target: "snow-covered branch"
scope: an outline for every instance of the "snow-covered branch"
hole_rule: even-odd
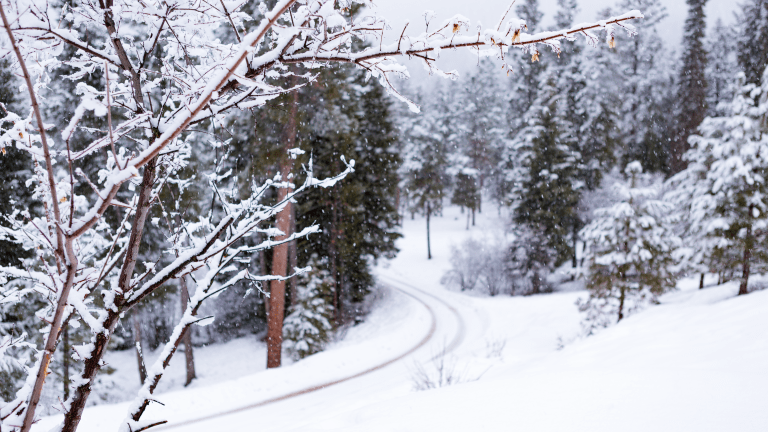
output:
[[[333,63],[350,63],[366,70],[398,98],[391,78],[409,76],[397,57],[421,58],[430,71],[446,76],[435,64],[442,50],[466,48],[482,56],[507,56],[511,47],[521,48],[536,60],[540,43],[559,51],[559,40],[581,35],[594,40],[593,30],[604,30],[610,42],[617,26],[634,33],[629,21],[643,16],[637,11],[560,31],[526,34],[525,23],[504,13],[497,27],[472,30],[467,19],[457,14],[434,29],[410,35],[411,25],[401,30],[396,41],[385,42],[386,20],[373,14],[369,0],[277,0],[270,11],[262,2],[255,8],[249,3],[144,0],[115,0],[52,2],[45,0],[0,1],[3,26],[20,75],[25,79],[31,105],[27,118],[9,112],[2,122],[13,126],[0,132],[0,150],[12,145],[32,157],[28,182],[45,210],[39,216],[22,207],[14,212],[12,227],[2,227],[2,237],[21,244],[34,255],[21,265],[0,267],[0,276],[11,280],[3,290],[18,290],[8,300],[29,294],[45,298],[46,307],[38,315],[47,322],[44,344],[17,399],[0,408],[0,426],[28,431],[33,424],[47,370],[69,316],[88,324],[92,338],[83,350],[83,367],[65,407],[63,432],[73,432],[77,428],[109,340],[122,315],[170,280],[193,274],[203,277],[168,345],[160,365],[153,368],[149,386],[155,385],[187,328],[193,323],[200,304],[214,292],[238,281],[276,279],[243,271],[223,284],[216,282],[224,269],[232,266],[234,256],[247,255],[312,234],[316,227],[273,241],[281,232],[263,226],[290,202],[313,187],[330,187],[354,170],[352,161],[343,172],[324,180],[315,179],[310,166],[306,181],[279,202],[265,206],[262,194],[269,187],[293,188],[286,177],[255,188],[246,198],[221,193],[217,168],[206,167],[215,179],[209,185],[222,213],[179,217],[177,233],[165,239],[174,258],[136,268],[142,247],[146,247],[145,226],[154,207],[162,205],[161,191],[167,181],[183,181],[181,172],[189,163],[190,141],[196,139],[189,126],[195,125],[214,135],[226,124],[228,110],[255,108],[317,79],[317,70]],[[46,89],[52,78],[72,83],[77,109],[57,134],[48,134],[42,107],[59,103]],[[145,387],[136,406],[144,406],[155,387]],[[111,222],[104,215],[113,207],[126,215]],[[266,232],[268,239],[254,246],[250,236]],[[131,421],[139,421],[143,407],[130,413]],[[99,292],[103,307],[92,300]],[[109,158],[99,157],[106,147]],[[215,138],[214,149],[222,144]]]

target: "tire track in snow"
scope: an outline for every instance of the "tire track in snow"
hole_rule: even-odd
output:
[[[406,357],[425,345],[432,339],[436,331],[437,321],[435,313],[432,307],[421,299],[403,289],[396,287],[391,287],[398,291],[414,299],[427,309],[430,315],[431,321],[429,330],[423,339],[407,351],[385,362],[365,370],[349,376],[289,393],[284,395],[229,410],[175,423],[168,424],[157,427],[155,430],[169,430],[225,416],[242,412],[307,394],[369,374],[381,369]],[[437,300],[445,305],[454,312],[458,317],[458,312],[446,303],[437,297],[407,284],[396,281],[394,282],[408,287]],[[463,321],[460,329],[462,334],[461,338],[463,339]],[[453,349],[456,337],[449,348]]]
[[[388,280],[390,284],[398,284],[417,291],[438,301],[451,311],[455,318],[457,323],[457,331],[451,343],[440,353],[433,358],[433,360],[451,352],[459,346],[463,341],[466,335],[465,322],[458,310],[442,299],[437,296],[416,287],[404,281],[385,275],[378,275]]]

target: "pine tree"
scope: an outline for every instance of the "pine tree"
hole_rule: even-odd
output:
[[[513,136],[523,127],[522,116],[534,102],[537,96],[540,77],[545,68],[545,64],[538,60],[538,56],[534,56],[531,52],[524,50],[523,53],[508,57],[506,61],[510,64],[510,75],[514,74],[514,79],[510,80],[508,122]],[[539,27],[543,14],[539,7],[538,0],[526,0],[515,9],[518,17],[526,22],[527,32],[535,32]]]
[[[706,26],[704,8],[707,0],[687,0],[689,7],[688,17],[686,21],[683,42],[683,58],[679,76],[677,94],[678,103],[676,115],[676,134],[671,144],[670,157],[670,171],[672,175],[683,170],[686,164],[683,155],[689,149],[688,137],[693,134],[706,115],[707,105],[707,82],[706,78],[707,54],[704,48],[704,41]]]
[[[8,221],[4,218],[11,213],[15,203],[25,203],[30,207],[32,203],[32,191],[24,183],[25,179],[29,177],[28,167],[30,166],[28,154],[12,146],[5,146],[0,157],[0,198],[0,226],[8,226]],[[10,112],[19,112],[21,101],[18,95],[17,87],[20,84],[13,72],[9,61],[5,59],[0,59],[0,128],[5,129],[12,127],[12,124],[4,122],[3,118]],[[0,236],[0,265],[17,265],[21,257],[31,255],[18,244],[7,240]]]
[[[574,136],[569,123],[559,115],[558,104],[562,101],[562,97],[554,86],[556,78],[550,77],[543,81],[539,97],[526,115],[528,126],[520,132],[513,143],[514,148],[521,162],[515,176],[521,180],[515,191],[516,198],[513,205],[515,223],[529,227],[534,232],[540,233],[540,239],[552,253],[548,260],[557,267],[574,254],[571,239],[573,226],[579,223],[576,210],[580,197],[579,185],[576,178],[580,155],[574,151]]]
[[[765,67],[768,62],[768,0],[748,0],[743,3],[741,12],[739,16],[739,36],[737,40],[737,49],[739,65],[745,76],[746,82],[760,86]]]
[[[750,83],[744,85],[728,108],[729,115],[721,117],[707,118],[700,127],[702,136],[694,135],[691,139],[692,148],[687,155],[690,162],[689,168],[671,179],[672,183],[689,191],[687,201],[680,202],[688,209],[690,221],[689,236],[694,240],[704,240],[699,243],[700,253],[695,261],[703,265],[719,263],[729,265],[737,264],[741,269],[741,282],[738,295],[747,294],[750,274],[763,271],[768,263],[768,250],[764,246],[766,239],[765,225],[768,218],[768,186],[766,182],[768,171],[768,137],[766,133],[766,110],[768,106],[768,81],[764,75],[762,88]],[[738,257],[731,254],[734,250],[739,252]],[[742,82],[746,81],[746,76],[742,75]]]
[[[523,122],[523,116],[535,101],[537,97],[541,74],[546,68],[544,63],[538,60],[538,56],[534,56],[524,50],[524,54],[513,57],[512,62],[512,70],[515,76],[511,82],[510,117],[509,122],[512,136],[516,135],[525,126]],[[516,8],[517,16],[526,22],[527,32],[534,32],[538,30],[544,13],[540,10],[538,0],[526,0]]]
[[[499,180],[500,173],[498,167],[503,149],[505,132],[503,94],[496,65],[492,60],[484,57],[479,63],[473,74],[469,77],[461,95],[462,105],[458,108],[459,114],[454,118],[453,127],[458,136],[459,151],[469,159],[470,163],[468,167],[477,171],[478,176],[479,188],[493,187]]]
[[[617,127],[620,98],[614,91],[616,87],[611,83],[612,79],[606,67],[606,54],[613,55],[604,51],[590,59],[581,49],[572,62],[570,76],[580,85],[569,85],[569,103],[564,115],[572,121],[576,139],[576,149],[581,156],[578,177],[588,191],[600,187],[604,173],[608,173],[616,162],[616,154],[620,141],[620,132]]]
[[[671,58],[658,33],[657,25],[667,16],[666,8],[657,0],[624,0],[617,7],[642,10],[646,18],[633,24],[637,27],[637,35],[630,37],[624,32],[615,31],[615,48],[603,47],[611,51],[606,69],[613,75],[615,95],[620,95],[619,117],[616,127],[620,132],[618,144],[623,165],[638,159],[646,172],[667,172],[669,168],[668,163],[669,137],[673,136],[669,112],[669,107],[674,100]]]
[[[412,212],[423,213],[426,217],[428,259],[432,258],[430,239],[430,218],[442,210],[443,201],[447,194],[449,180],[448,171],[449,162],[448,157],[449,149],[453,140],[451,123],[453,102],[450,93],[441,90],[439,98],[430,105],[423,108],[423,112],[419,118],[406,133],[405,153],[401,170],[408,195]]]
[[[615,153],[617,141],[616,116],[619,105],[619,99],[616,94],[616,84],[607,67],[609,56],[613,55],[611,47],[604,47],[596,52],[586,53],[586,39],[578,38],[573,41],[563,43],[562,48],[564,54],[556,58],[550,57],[550,67],[557,78],[557,88],[561,96],[558,105],[558,115],[574,136],[570,141],[572,153],[581,155],[576,168],[576,180],[574,186],[588,190],[593,190],[599,187],[603,176],[615,163]],[[573,26],[573,17],[579,11],[574,0],[559,0],[555,24],[561,28]],[[572,257],[572,268],[577,266],[576,248],[579,230],[583,227],[584,222],[580,216],[574,219],[571,229]]]
[[[708,36],[706,44],[708,48],[708,55],[706,75],[707,79],[707,104],[709,116],[718,116],[723,114],[718,108],[721,103],[728,103],[733,100],[733,89],[735,85],[735,78],[738,65],[734,53],[736,49],[734,29],[723,24],[719,17],[716,24]]]
[[[586,287],[590,294],[588,300],[579,304],[581,311],[587,312],[586,325],[588,331],[609,325],[612,319],[622,320],[624,316],[649,301],[654,302],[657,296],[674,288],[676,270],[673,255],[681,242],[672,231],[668,215],[673,209],[672,204],[658,199],[659,189],[651,187],[643,187],[639,184],[642,171],[641,163],[636,161],[627,165],[625,172],[629,178],[629,185],[617,185],[619,195],[622,200],[610,207],[597,210],[595,219],[580,233],[587,244],[586,257],[589,269]]]
[[[18,265],[22,259],[31,257],[32,253],[24,249],[23,245],[5,238],[3,228],[20,219],[21,215],[13,216],[12,209],[19,204],[23,204],[33,215],[39,210],[32,196],[33,190],[25,185],[25,179],[29,177],[28,169],[30,165],[29,154],[9,145],[4,147],[0,153],[0,230],[0,266]],[[6,338],[18,338],[24,333],[35,338],[40,327],[40,323],[33,314],[43,306],[41,302],[29,297],[22,298],[15,304],[10,301],[18,292],[10,286],[8,278],[0,276],[0,345],[4,343]],[[9,112],[24,112],[20,109],[23,102],[18,95],[19,82],[14,74],[11,63],[5,59],[0,59],[0,133],[12,127],[11,123],[4,121]],[[16,392],[22,384],[25,364],[13,361],[2,361],[0,365],[0,401],[12,400]],[[21,359],[30,357],[31,351],[22,353],[12,353],[14,358]]]
[[[480,195],[477,179],[478,175],[477,171],[467,168],[463,168],[455,177],[453,193],[451,200],[451,204],[457,205],[467,209],[467,228],[469,230],[470,216],[472,220],[472,225],[474,225],[474,218],[475,210],[477,210],[480,202]]]
[[[361,72],[347,68],[341,68],[322,76],[322,84],[312,88],[307,97],[312,101],[308,108],[308,137],[301,145],[315,161],[315,175],[330,175],[343,169],[342,157],[355,160],[355,173],[329,189],[316,191],[304,199],[297,209],[297,230],[313,224],[319,224],[323,232],[298,242],[299,264],[303,266],[313,254],[330,257],[328,265],[334,280],[334,324],[338,327],[347,322],[356,322],[362,319],[364,312],[361,307],[363,300],[376,284],[371,269],[377,259],[393,257],[397,250],[394,243],[399,236],[397,226],[398,220],[395,200],[400,157],[395,151],[398,136],[391,120],[390,102],[375,82],[367,81]]]
[[[302,198],[301,204],[294,206],[297,231],[317,223],[321,228],[320,233],[298,241],[296,247],[296,259],[288,268],[305,267],[313,255],[329,257],[327,265],[333,279],[333,320],[335,326],[360,320],[365,312],[360,305],[375,284],[372,267],[377,259],[393,257],[396,252],[395,241],[400,236],[397,232],[398,217],[396,199],[398,186],[397,173],[401,160],[397,151],[398,135],[392,121],[390,100],[375,82],[365,80],[364,74],[349,67],[325,69],[314,83],[298,90],[299,108],[297,114],[297,147],[307,152],[294,161],[295,167],[306,166],[311,156],[315,176],[330,176],[344,169],[342,158],[355,161],[355,172],[332,188],[314,190]],[[248,179],[258,174],[261,181],[271,178],[279,171],[282,161],[286,156],[283,148],[284,126],[288,121],[290,101],[284,98],[274,105],[257,110],[252,117],[239,117],[229,130],[233,131],[232,153],[238,156],[232,168],[239,177]],[[249,287],[244,286],[223,294],[222,310],[229,318],[227,325],[235,331],[246,327],[249,332],[264,329],[265,301],[259,296],[242,297]],[[270,254],[264,254],[254,273],[271,272],[272,258]],[[290,282],[285,301],[288,311],[298,295],[299,286]],[[243,308],[233,306],[242,302],[254,305]],[[268,192],[265,199],[275,200],[274,193]],[[294,177],[303,175],[295,169]],[[246,316],[242,313],[248,310],[254,312]]]
[[[284,322],[284,346],[295,359],[301,359],[323,350],[330,339],[332,334],[333,307],[332,305],[334,280],[328,268],[327,259],[321,259],[314,255],[309,260],[307,264],[313,267],[311,271],[300,276],[297,281],[297,291],[295,297],[295,301],[291,306]]]

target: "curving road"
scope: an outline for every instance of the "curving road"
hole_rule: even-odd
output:
[[[394,357],[386,359],[363,370],[342,378],[309,387],[255,403],[248,404],[228,410],[179,422],[171,423],[154,429],[159,430],[183,429],[187,431],[218,429],[225,427],[229,430],[247,430],[257,425],[260,431],[278,430],[283,431],[338,413],[410,391],[411,384],[412,364],[420,362],[424,363],[453,351],[463,343],[466,333],[465,320],[457,309],[440,297],[395,278],[382,276],[390,288],[410,297],[426,309],[431,318],[429,328],[423,330],[426,334],[416,344]],[[436,350],[434,345],[442,341],[443,345]],[[259,409],[268,405],[269,409]]]

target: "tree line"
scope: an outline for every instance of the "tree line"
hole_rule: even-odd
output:
[[[404,123],[405,161],[401,172],[411,211],[434,215],[448,199],[474,213],[483,201],[508,209],[509,241],[483,244],[474,238],[456,249],[452,257],[453,268],[443,281],[460,289],[482,289],[488,293],[534,294],[552,289],[554,272],[585,279],[591,297],[580,304],[590,329],[620,320],[633,310],[675,287],[678,278],[696,273],[702,288],[708,273],[720,283],[738,277],[740,295],[749,292],[749,275],[763,270],[765,254],[762,243],[765,197],[761,191],[765,182],[762,143],[766,126],[763,75],[767,64],[765,24],[767,6],[763,1],[746,2],[729,26],[718,20],[714,27],[706,29],[705,1],[689,0],[682,45],[674,49],[658,35],[667,13],[662,3],[654,0],[625,0],[616,9],[641,9],[645,19],[633,23],[639,34],[614,33],[606,43],[586,37],[564,42],[561,51],[534,53],[516,58],[511,77],[505,77],[495,60],[478,57],[478,68],[460,85],[445,85],[424,102],[424,116]],[[555,19],[557,28],[570,26],[577,9],[576,1],[560,0]],[[543,16],[536,1],[525,1],[516,12],[535,28]],[[597,18],[611,16],[611,9],[600,12]]]

